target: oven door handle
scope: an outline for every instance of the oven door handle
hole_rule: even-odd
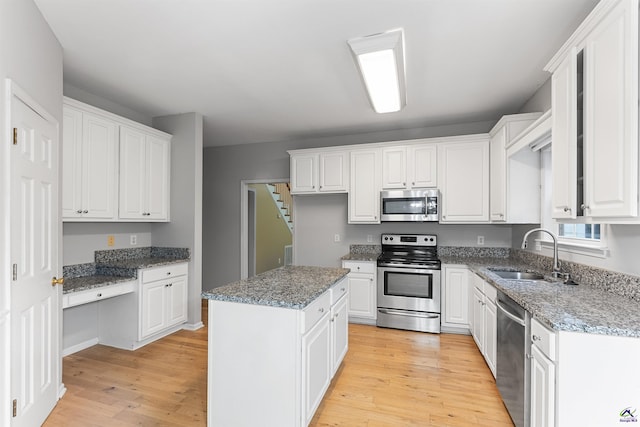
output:
[[[439,315],[429,314],[423,314],[415,312],[410,312],[398,310],[382,309],[378,309],[378,312],[384,314],[398,315],[410,317],[414,317],[431,319],[435,319],[439,318]]]

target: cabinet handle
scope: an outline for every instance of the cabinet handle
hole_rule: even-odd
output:
[[[319,311],[321,313],[323,313],[325,311],[324,308],[319,308],[318,312]]]
[[[406,183],[404,181],[402,185],[405,186],[406,186]]]
[[[359,267],[358,265],[357,270],[360,270],[360,266]]]
[[[80,209],[76,211],[78,214],[82,214],[82,210]]]
[[[563,209],[564,212],[571,212],[571,208],[565,206]]]
[[[373,280],[373,278],[370,278],[371,283]]]
[[[341,290],[341,292],[343,292],[347,289],[346,288],[342,287]]]
[[[102,297],[102,293],[98,293],[97,296],[98,298]]]
[[[88,213],[88,210],[84,210],[83,212],[84,214]]]
[[[540,341],[541,339],[540,337],[534,334],[533,336],[532,334],[532,341]]]
[[[167,275],[171,275],[171,272],[170,271],[165,274]]]
[[[588,210],[591,208],[587,205],[583,204],[581,204],[581,209],[584,210]]]
[[[412,182],[412,186],[415,186],[415,182]]]

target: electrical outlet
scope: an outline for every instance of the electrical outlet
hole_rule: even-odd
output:
[[[484,245],[485,241],[484,240],[484,236],[477,236],[477,244],[480,245]]]
[[[137,245],[137,235],[130,235],[130,245]]]
[[[368,243],[372,243],[373,241],[373,236],[371,235],[367,235],[367,241]]]
[[[108,237],[107,235],[107,245],[110,247],[114,246],[115,242],[115,239],[113,235],[109,235]]]
[[[334,236],[334,242],[340,242],[341,238],[339,233],[338,235],[337,232]]]
[[[281,265],[281,258],[278,258],[278,265]]]

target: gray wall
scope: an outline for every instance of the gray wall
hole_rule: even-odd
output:
[[[203,133],[203,116],[194,112],[176,115],[153,118],[154,127],[169,133],[173,135],[171,146],[171,203],[170,208],[171,222],[152,224],[151,242],[154,246],[187,247],[191,250],[191,260],[189,264],[188,311],[188,323],[195,326],[201,323],[202,260],[202,155]]]
[[[456,125],[319,138],[295,141],[204,148],[203,231],[203,288],[208,289],[240,279],[240,180],[276,179],[289,178],[289,157],[285,150],[294,149],[331,146],[468,134],[488,132],[496,121]],[[307,243],[304,235],[295,236],[294,250],[296,258],[302,260],[312,259],[317,252],[316,242]],[[346,216],[336,212],[340,209],[346,209],[346,198],[342,204],[331,204],[328,215],[342,216],[346,224]],[[331,259],[331,265],[335,265],[335,254],[326,255],[327,260]],[[325,201],[329,204],[329,199],[320,199],[320,205]],[[349,240],[343,240],[343,244],[348,248]],[[294,221],[299,222],[301,218],[294,215]],[[511,238],[505,237],[507,246]],[[340,249],[342,255],[347,252]],[[294,222],[294,230],[298,227]]]

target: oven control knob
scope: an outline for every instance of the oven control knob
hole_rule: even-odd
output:
[[[384,240],[387,241],[388,239],[388,237],[385,237]]]
[[[393,241],[393,237],[390,237],[390,240]]]
[[[434,238],[430,238],[430,241],[433,242],[434,240]]]

